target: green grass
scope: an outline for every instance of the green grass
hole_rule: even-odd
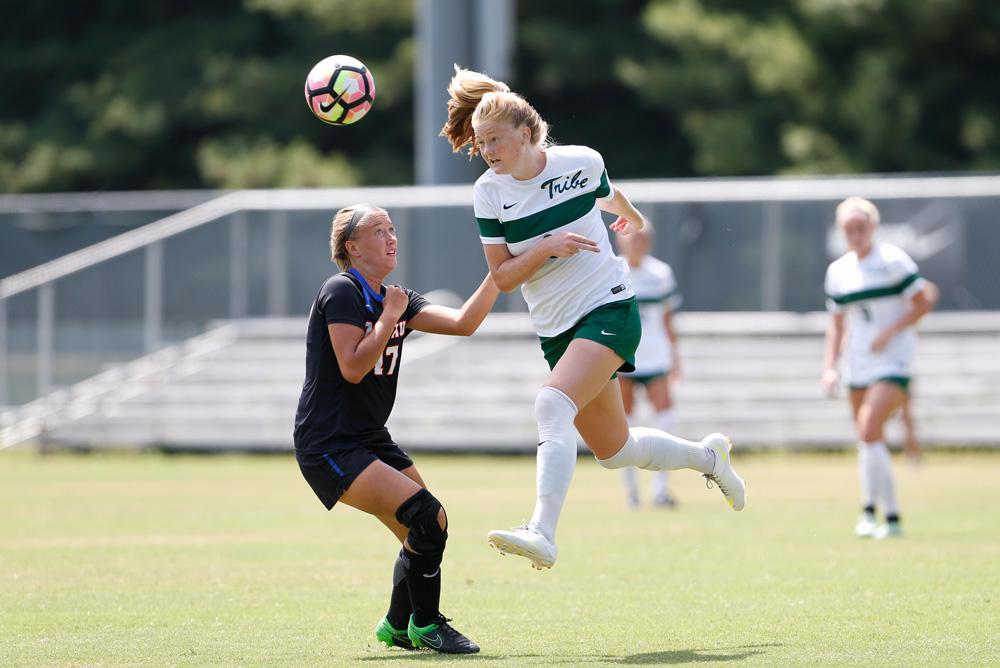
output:
[[[531,512],[534,478],[532,459],[417,456],[418,467],[450,514],[451,530],[444,568],[443,611],[484,649],[476,657],[450,657],[375,647],[371,629],[385,611],[396,545],[377,521],[343,506],[327,514],[303,482],[292,457],[116,455],[38,455],[18,451],[0,455],[0,666],[409,666],[435,662],[470,662],[478,666],[721,665],[735,666],[984,665],[1000,661],[997,627],[1000,622],[1000,514],[994,502],[1000,482],[1000,454],[930,454],[918,470],[896,462],[907,535],[901,540],[877,542],[856,540],[851,533],[857,505],[855,459],[848,455],[755,455],[735,459],[752,486],[749,506],[735,514],[691,472],[674,473],[678,511],[626,511],[617,475],[581,458],[559,533],[560,560],[552,571],[537,573],[520,557],[500,557],[485,545],[486,530],[518,523]]]

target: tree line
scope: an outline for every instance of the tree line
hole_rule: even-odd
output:
[[[543,3],[519,1],[513,85],[540,111],[560,143],[585,143],[601,150],[615,178],[902,172],[997,171],[1000,161],[1000,5],[992,0],[553,0]],[[96,0],[91,3],[39,0],[28,3],[0,0],[5,20],[0,32],[0,187],[4,192],[411,184],[413,180],[414,9],[412,0],[143,0]],[[334,129],[310,118],[303,99],[302,82],[311,64],[334,52],[360,56],[376,75],[378,96],[374,111],[356,126]]]

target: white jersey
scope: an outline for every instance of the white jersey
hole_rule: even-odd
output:
[[[916,330],[911,326],[892,338],[884,350],[878,353],[871,351],[871,345],[875,338],[888,327],[899,320],[908,307],[909,300],[925,286],[913,260],[901,249],[890,244],[876,243],[865,257],[860,259],[852,250],[831,263],[826,273],[825,286],[828,310],[834,313],[846,313],[847,330],[846,373],[848,384],[856,386],[866,386],[882,378],[897,377],[909,377],[916,344]]]
[[[505,244],[512,255],[517,256],[527,251],[547,236],[557,232],[569,231],[596,241],[600,252],[580,252],[569,257],[548,259],[521,287],[534,328],[539,336],[552,337],[569,329],[588,313],[605,304],[630,298],[635,295],[629,281],[627,262],[615,255],[608,238],[608,232],[596,202],[613,196],[601,155],[592,149],[581,146],[554,146],[546,149],[546,165],[539,175],[527,181],[487,170],[474,185],[474,206],[482,244]]]
[[[635,356],[635,375],[651,375],[669,372],[673,366],[673,353],[664,322],[665,311],[677,311],[682,301],[672,269],[668,264],[647,254],[642,258],[638,267],[630,267],[630,278],[635,291],[640,313],[642,330],[641,338]]]

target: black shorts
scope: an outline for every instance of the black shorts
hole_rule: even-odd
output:
[[[296,457],[303,475],[319,499],[328,510],[332,509],[342,495],[354,481],[373,461],[380,460],[400,472],[414,465],[413,460],[397,445],[391,442],[383,445],[359,446],[348,446],[317,453],[296,453]]]

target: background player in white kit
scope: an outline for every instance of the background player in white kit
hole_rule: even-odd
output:
[[[489,531],[489,543],[501,551],[527,557],[536,569],[551,567],[556,559],[555,530],[577,461],[577,431],[603,467],[613,469],[631,466],[652,470],[691,468],[717,484],[731,508],[741,511],[746,501],[745,485],[730,463],[731,444],[723,434],[711,434],[700,442],[687,441],[655,429],[629,429],[615,372],[632,370],[641,327],[626,263],[612,252],[601,210],[618,215],[610,229],[625,234],[644,228],[645,220],[621,191],[610,184],[601,154],[585,146],[551,146],[547,139],[548,126],[531,106],[502,83],[478,73],[457,68],[449,87],[448,120],[442,131],[456,152],[471,143],[470,154],[480,153],[489,167],[474,185],[474,208],[486,259],[496,286],[505,292],[520,286],[551,373],[536,397],[535,412],[539,435],[535,510],[529,523],[512,529]]]
[[[915,324],[934,307],[938,293],[936,286],[921,277],[913,260],[902,250],[889,244],[874,242],[874,234],[879,221],[879,211],[869,200],[849,197],[836,208],[836,224],[844,235],[849,251],[829,265],[825,281],[828,308],[831,313],[831,322],[827,332],[824,368],[822,379],[828,394],[834,394],[840,381],[837,364],[846,327],[845,372],[855,424],[859,435],[858,451],[863,510],[855,529],[859,537],[883,538],[901,534],[900,517],[889,453],[884,438],[884,424],[902,404],[909,385],[916,340]],[[880,526],[876,523],[876,507],[884,513],[886,522]]]
[[[637,392],[642,388],[656,412],[654,425],[663,432],[674,433],[676,424],[670,385],[679,377],[680,369],[679,351],[673,323],[673,314],[680,306],[682,299],[671,267],[666,263],[650,255],[653,228],[648,223],[643,229],[628,235],[615,235],[619,253],[628,263],[631,282],[636,295],[642,327],[641,339],[635,354],[635,372],[619,373],[624,409],[632,426]],[[653,472],[651,483],[652,504],[663,507],[675,507],[676,501],[668,488],[668,472],[663,470]],[[621,468],[628,506],[634,508],[640,504],[640,497],[636,467]]]

